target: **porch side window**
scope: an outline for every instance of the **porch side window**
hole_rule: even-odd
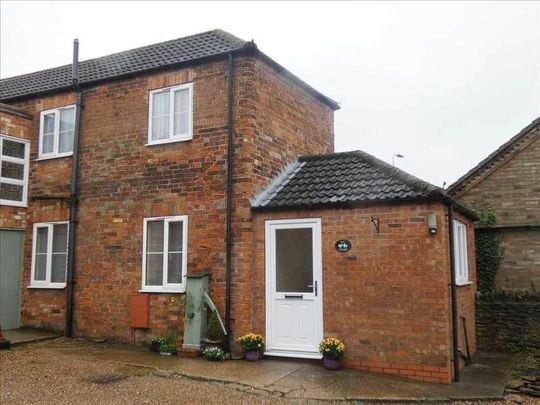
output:
[[[468,261],[467,242],[467,226],[460,221],[454,220],[453,224],[454,242],[454,253],[456,284],[460,285],[469,283]]]
[[[151,91],[149,95],[149,125],[148,144],[157,144],[180,141],[184,141],[192,139],[192,127],[193,115],[192,101],[193,83],[188,83],[178,86]]]
[[[187,216],[175,216],[171,217],[148,218],[144,219],[143,252],[143,272],[142,291],[155,292],[181,292],[185,291],[185,282],[184,278],[187,268]]]
[[[67,254],[68,238],[68,222],[55,222],[53,223],[38,223],[34,224],[33,240],[33,251],[32,270],[30,287],[39,288],[64,288],[66,284]]]
[[[0,136],[0,204],[14,206],[27,206],[27,201],[29,164],[29,142],[6,136]]]
[[[73,143],[75,123],[75,106],[68,106],[41,112],[40,119],[39,154],[39,158],[52,158],[72,155],[73,151]]]

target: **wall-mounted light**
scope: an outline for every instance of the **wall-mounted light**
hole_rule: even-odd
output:
[[[428,225],[429,233],[433,235],[435,235],[437,232],[437,217],[435,213],[432,213],[427,216],[428,221]]]

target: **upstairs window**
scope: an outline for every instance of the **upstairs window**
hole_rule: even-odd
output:
[[[39,158],[52,158],[72,155],[73,151],[73,143],[75,123],[75,106],[68,106],[41,112],[40,119]]]
[[[454,244],[454,255],[456,284],[461,285],[468,284],[469,282],[468,260],[467,239],[467,226],[460,221],[454,220],[453,224]]]
[[[187,216],[176,216],[170,217],[148,218],[144,219],[143,254],[143,274],[142,291],[151,292],[181,292],[185,291],[185,283],[184,276],[186,275],[187,263]]]
[[[148,145],[188,140],[192,139],[192,128],[193,114],[192,101],[193,83],[189,83],[178,86],[151,91],[149,95],[149,126]]]
[[[0,138],[0,204],[14,206],[27,206],[27,200],[29,163],[29,142],[27,141],[2,135]]]
[[[37,288],[64,288],[66,284],[67,254],[68,238],[68,222],[55,222],[53,223],[38,223],[34,224],[33,242],[33,251],[32,270],[30,287]]]

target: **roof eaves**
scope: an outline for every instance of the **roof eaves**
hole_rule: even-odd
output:
[[[540,116],[534,120],[517,134],[510,139],[481,161],[475,166],[453,183],[447,187],[446,191],[451,194],[455,193],[463,183],[472,178],[486,166],[496,158],[500,156],[511,148],[513,144],[517,142],[532,131],[538,127],[540,127]]]

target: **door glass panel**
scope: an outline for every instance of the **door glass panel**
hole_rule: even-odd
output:
[[[313,263],[312,232],[312,228],[301,228],[297,229],[277,229],[275,233],[276,241],[276,292],[313,292],[313,288],[308,286],[313,284]]]

